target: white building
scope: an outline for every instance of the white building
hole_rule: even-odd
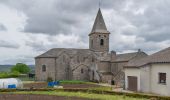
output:
[[[163,95],[170,96],[170,47],[168,48],[167,48],[151,55],[147,57],[143,58],[139,60],[134,60],[128,63],[128,65],[124,67],[125,77],[125,89],[133,91],[144,92],[149,93],[153,93]]]

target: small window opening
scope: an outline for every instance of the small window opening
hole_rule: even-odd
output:
[[[46,72],[46,65],[42,65],[42,72]]]
[[[102,38],[100,41],[100,45],[104,45],[104,40]]]
[[[81,69],[81,73],[84,73],[84,71],[85,70]]]
[[[93,49],[93,40],[91,40],[91,46]]]
[[[159,73],[159,83],[161,83],[166,84],[166,73]]]
[[[92,56],[92,62],[94,62],[94,58]]]

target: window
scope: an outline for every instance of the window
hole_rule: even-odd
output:
[[[95,60],[92,56],[92,62],[96,61]]]
[[[100,41],[100,45],[104,45],[104,40],[102,38]]]
[[[91,48],[93,48],[93,40],[91,40]]]
[[[77,56],[77,63],[80,63],[80,58],[81,57]]]
[[[166,73],[159,73],[159,83],[161,83],[166,84]]]
[[[85,70],[81,69],[81,73],[84,73],[84,71]]]
[[[46,72],[46,65],[42,65],[42,72]]]
[[[64,54],[63,57],[63,62],[65,62],[66,58]]]

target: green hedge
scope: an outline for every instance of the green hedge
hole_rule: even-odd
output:
[[[0,72],[0,78],[14,78],[19,77],[20,72],[19,74],[19,72]]]
[[[60,84],[90,84],[91,82],[84,81],[76,80],[60,80],[60,82],[59,80]]]
[[[139,93],[127,93],[121,92],[107,91],[96,90],[82,89],[30,89],[32,90],[28,89],[18,89],[20,90],[16,89],[0,89],[0,92],[10,92],[25,91],[23,92],[28,91],[59,91],[74,92],[81,92],[90,93],[101,94],[116,95],[121,95],[130,97],[139,98],[144,98],[154,100],[170,100],[170,97],[164,96],[150,95]]]

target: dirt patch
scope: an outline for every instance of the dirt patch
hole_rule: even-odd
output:
[[[31,87],[36,88],[38,88],[36,89],[41,88],[47,88],[47,83],[43,82],[39,83],[26,83],[24,84],[24,88],[33,88]]]
[[[79,98],[73,97],[67,97],[57,96],[43,95],[26,95],[12,94],[0,94],[0,100],[92,100],[90,99]]]
[[[64,85],[60,85],[62,86],[66,89],[70,88],[68,89],[73,88],[84,88],[82,89],[87,88],[100,87],[101,87],[101,86],[93,84],[62,84]],[[47,88],[47,83],[26,83],[25,85],[24,83],[24,88],[31,88],[31,87],[39,89],[37,88]]]

